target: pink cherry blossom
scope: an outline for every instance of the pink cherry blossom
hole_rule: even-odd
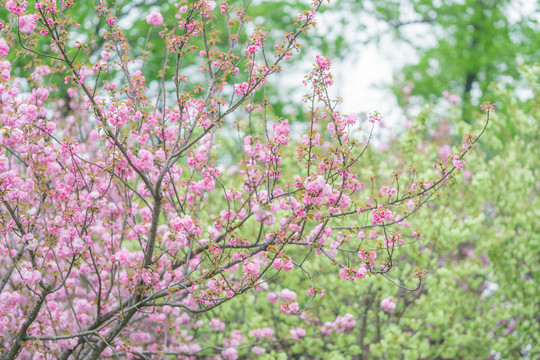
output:
[[[396,189],[391,187],[387,185],[384,185],[380,190],[380,194],[384,196],[391,197],[396,193]]]
[[[28,268],[24,267],[21,270],[21,276],[22,278],[26,283],[34,285],[40,282],[42,277],[41,272],[38,270],[32,270]]]
[[[457,154],[453,159],[452,162],[454,166],[455,166],[457,170],[462,170],[465,164],[465,161],[458,158]]]
[[[10,48],[9,47],[4,39],[5,38],[0,38],[0,56],[3,57],[7,56],[9,52]]]
[[[227,348],[221,352],[222,355],[225,360],[234,360],[238,359],[238,353],[236,349],[234,348]]]
[[[245,278],[246,277],[252,277],[257,278],[260,270],[260,264],[257,262],[253,261],[246,264],[244,264],[243,268]]]
[[[330,61],[323,56],[317,55],[316,58],[316,63],[319,67],[321,71],[325,71],[330,69]]]
[[[16,292],[9,293],[11,292],[4,292],[0,293],[0,311],[3,312],[7,312],[13,309],[14,309],[17,304],[21,299],[19,293],[15,291]]]
[[[291,302],[297,299],[297,295],[295,292],[288,289],[283,289],[280,294],[282,299],[287,302]]]
[[[377,122],[381,122],[382,121],[382,117],[380,113],[377,111],[372,112],[374,113],[369,113],[369,122],[373,123]]]
[[[19,30],[21,33],[28,34],[33,32],[35,28],[37,23],[36,19],[38,15],[33,14],[29,15],[20,16],[18,20],[19,22]]]
[[[212,318],[209,323],[210,327],[214,328],[219,331],[223,331],[225,327],[225,323],[222,321],[216,318]]]
[[[439,146],[437,149],[439,156],[441,159],[445,159],[449,157],[452,153],[451,147],[447,144],[446,144]]]
[[[10,0],[6,2],[6,9],[10,12],[16,15],[20,15],[25,12],[27,7],[28,3],[27,1],[19,1]]]
[[[289,332],[291,339],[295,340],[299,340],[299,338],[303,337],[307,334],[306,333],[305,329],[298,327],[294,329],[291,329]]]
[[[268,327],[264,328],[253,329],[252,332],[253,336],[256,338],[272,338],[274,334],[274,330],[272,328]]]
[[[279,294],[272,292],[267,294],[267,300],[272,303],[274,304],[278,302],[279,298]]]
[[[381,306],[385,312],[391,312],[395,309],[397,305],[397,301],[394,297],[390,296],[391,297],[384,298],[381,302]]]
[[[151,12],[146,18],[147,23],[151,25],[158,26],[160,26],[163,22],[163,16],[158,12]]]
[[[493,112],[495,109],[495,105],[497,104],[490,102],[492,101],[484,101],[481,105],[481,111],[487,110],[489,112]]]
[[[299,310],[299,306],[297,302],[291,302],[293,303],[283,304],[281,306],[281,311],[285,314],[296,314]]]
[[[284,120],[282,123],[278,124],[273,124],[273,127],[275,134],[274,142],[275,141],[279,142],[282,145],[287,145],[289,142],[289,131],[290,133],[288,120]]]
[[[252,348],[252,352],[256,355],[261,355],[265,353],[266,351],[266,349],[258,346],[255,346]]]

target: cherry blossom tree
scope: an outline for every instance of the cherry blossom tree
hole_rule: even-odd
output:
[[[188,358],[220,356],[235,360],[244,335],[237,329],[221,344],[214,344],[211,336],[197,331],[202,325],[196,314],[206,313],[253,290],[266,291],[266,283],[290,271],[305,273],[312,287],[268,293],[269,307],[275,302],[284,314],[300,315],[323,290],[306,266],[316,256],[334,265],[336,281],[350,281],[376,275],[392,281],[388,274],[395,267],[394,252],[405,243],[421,238],[421,230],[409,230],[409,217],[452,179],[465,163],[464,157],[480,137],[467,133],[460,148],[434,165],[435,175],[424,179],[416,169],[406,174],[395,173],[383,183],[362,172],[362,159],[382,115],[374,111],[365,121],[339,112],[339,99],[331,99],[328,89],[333,83],[330,60],[317,55],[313,69],[305,78],[305,122],[296,124],[272,115],[271,103],[264,95],[267,79],[300,50],[299,38],[316,25],[315,16],[323,0],[298,14],[278,44],[267,44],[267,31],[250,21],[247,4],[203,0],[170,4],[178,22],[166,25],[160,12],[145,14],[150,31],[158,31],[163,43],[161,73],[145,73],[146,52],[133,54],[124,34],[128,25],[117,22],[114,6],[100,1],[93,15],[105,19],[109,27],[98,35],[105,41],[100,57],[86,56],[88,45],[83,42],[70,12],[77,2],[36,1],[35,9],[29,9],[26,1],[8,0],[5,5],[10,17],[2,22],[0,45],[0,144],[0,265],[0,354],[2,359],[38,359],[159,358],[165,356]],[[273,339],[273,328],[257,328],[252,330],[256,339]],[[333,325],[345,329],[355,325],[345,313]],[[208,324],[221,332],[227,324],[215,317]],[[220,146],[233,140],[237,152],[225,153]],[[261,342],[248,345],[255,355],[265,352]],[[420,282],[425,270],[417,268],[410,282]],[[305,329],[290,331],[292,339],[305,337]],[[395,305],[389,297],[382,306],[390,312]],[[297,298],[296,290],[308,294],[306,302]],[[238,41],[242,33],[250,35],[246,43]],[[64,86],[53,86],[57,78],[64,79]],[[224,30],[217,26],[218,19],[226,25]],[[175,75],[169,78],[166,70],[172,68]]]

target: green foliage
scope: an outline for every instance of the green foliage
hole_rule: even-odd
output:
[[[420,0],[411,0],[410,4],[414,10],[415,19],[428,25],[428,33],[435,35],[436,46],[424,46],[425,40],[420,39],[412,41],[420,51],[420,62],[405,66],[400,73],[400,80],[406,82],[411,80],[414,84],[413,94],[432,101],[441,96],[444,90],[460,95],[463,101],[464,118],[470,122],[471,100],[476,107],[480,97],[489,98],[494,94],[489,86],[492,81],[503,81],[505,87],[512,88],[518,76],[516,69],[517,64],[533,64],[540,54],[537,45],[540,40],[538,19],[531,14],[516,14],[516,2],[508,0],[476,0],[435,2]],[[382,17],[391,23],[396,19],[393,11],[383,7],[378,9]],[[407,19],[395,24],[396,30],[403,34]],[[477,87],[476,99],[471,99],[472,92]],[[401,14],[397,19],[404,18]]]
[[[539,44],[540,40],[540,26],[537,15],[540,3],[532,1],[523,2],[514,0],[470,0],[454,1],[410,0],[406,1],[394,0],[377,1],[341,0],[337,5],[345,10],[341,17],[346,18],[345,12],[358,15],[359,20],[348,26],[355,26],[364,31],[371,21],[381,21],[387,24],[389,31],[397,42],[405,43],[413,46],[418,52],[419,61],[410,62],[401,69],[396,70],[396,84],[394,91],[398,99],[403,100],[402,87],[407,84],[413,85],[411,94],[419,105],[441,98],[444,91],[459,95],[462,99],[463,118],[467,121],[473,120],[471,113],[479,104],[480,98],[491,98],[493,93],[490,83],[494,81],[503,83],[506,88],[514,89],[519,78],[518,65],[533,65],[540,56]],[[382,34],[378,32],[370,41],[380,39]]]

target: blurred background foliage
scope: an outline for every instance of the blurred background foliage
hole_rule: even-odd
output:
[[[323,54],[334,60],[351,59],[361,53],[365,45],[379,42],[385,36],[390,36],[395,44],[406,44],[415,49],[419,60],[395,69],[394,95],[400,100],[403,86],[412,83],[410,103],[420,106],[427,102],[435,102],[446,91],[461,96],[462,117],[466,121],[471,121],[471,111],[481,103],[480,99],[491,96],[489,85],[492,81],[502,82],[509,89],[515,90],[519,80],[518,66],[534,64],[540,56],[540,3],[535,0],[386,0],[382,1],[334,0],[320,8],[321,28],[302,38],[303,49],[290,62],[311,62],[314,52]],[[119,0],[114,2],[118,23],[125,31],[132,50],[131,55],[136,56],[148,50],[148,57],[144,64],[144,72],[149,79],[163,68],[163,42],[159,35],[160,28],[147,26],[146,17],[152,10],[162,12],[168,29],[175,28],[178,21],[175,17],[179,6],[193,3],[193,0],[182,0],[176,3],[160,0],[141,1]],[[239,43],[243,44],[256,25],[263,26],[269,33],[268,46],[280,40],[284,31],[293,31],[292,20],[309,2],[305,0],[255,0],[251,1],[228,1],[235,6],[244,3],[253,21],[241,35]],[[103,35],[107,29],[106,19],[92,15],[97,2],[76,2],[69,14],[82,26],[74,32],[76,41],[88,43],[87,53],[78,55],[80,60],[98,60],[104,44]],[[292,116],[303,113],[290,87],[274,83],[265,89],[265,95],[271,98],[274,111],[278,116]],[[218,30],[221,42],[226,46],[228,40],[226,26],[219,16],[206,23]],[[175,66],[169,65],[164,79],[172,79]],[[1,7],[0,17],[7,18],[7,9]],[[17,67],[18,74],[24,74],[23,67]],[[60,86],[64,79],[54,79]],[[185,68],[196,64],[184,63]],[[51,44],[42,44],[44,50]],[[302,120],[303,116],[295,116],[297,120]]]

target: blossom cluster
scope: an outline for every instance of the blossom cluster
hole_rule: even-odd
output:
[[[362,139],[361,127],[373,128],[383,118],[375,111],[364,122],[353,114],[342,114],[327,90],[334,82],[329,59],[319,54],[304,81],[310,92],[302,99],[309,105],[303,124],[275,115],[263,91],[269,77],[281,72],[281,64],[299,50],[298,38],[312,26],[321,0],[294,18],[294,31],[285,33],[279,43],[269,44],[270,35],[261,27],[248,26],[249,17],[243,5],[201,0],[145,14],[149,42],[159,37],[165,57],[178,59],[174,65],[164,61],[160,77],[143,66],[152,47],[148,42],[135,59],[126,33],[120,27],[122,13],[104,1],[95,7],[97,25],[104,26],[100,41],[83,45],[73,33],[81,26],[70,16],[72,3],[37,2],[32,11],[26,1],[10,0],[5,3],[11,26],[0,39],[0,323],[0,345],[6,350],[4,359],[141,357],[165,353],[185,359],[205,356],[211,348],[214,355],[233,360],[245,355],[248,347],[257,356],[267,351],[258,340],[273,342],[281,333],[265,324],[246,332],[229,325],[213,310],[250,291],[266,293],[265,304],[285,319],[298,318],[307,323],[308,301],[324,294],[310,272],[309,261],[332,265],[335,279],[361,280],[394,270],[393,257],[408,236],[416,236],[409,229],[394,231],[394,227],[408,225],[404,220],[446,184],[451,174],[447,168],[437,177],[400,183],[398,178],[375,180],[366,174],[360,162],[371,139]],[[284,278],[292,270],[312,278],[310,289],[290,289],[270,280]],[[357,324],[353,315],[347,314],[321,326],[321,334],[347,332]],[[32,59],[28,77],[22,80],[13,69],[18,51]],[[463,168],[463,157],[477,139],[470,134],[452,160],[456,170]],[[287,328],[287,342],[300,342],[308,335],[303,325]],[[212,26],[216,18],[230,30],[222,33]],[[204,347],[218,335],[222,337],[220,346]],[[414,275],[419,278],[426,273],[419,269]],[[211,312],[207,319],[197,314]]]

